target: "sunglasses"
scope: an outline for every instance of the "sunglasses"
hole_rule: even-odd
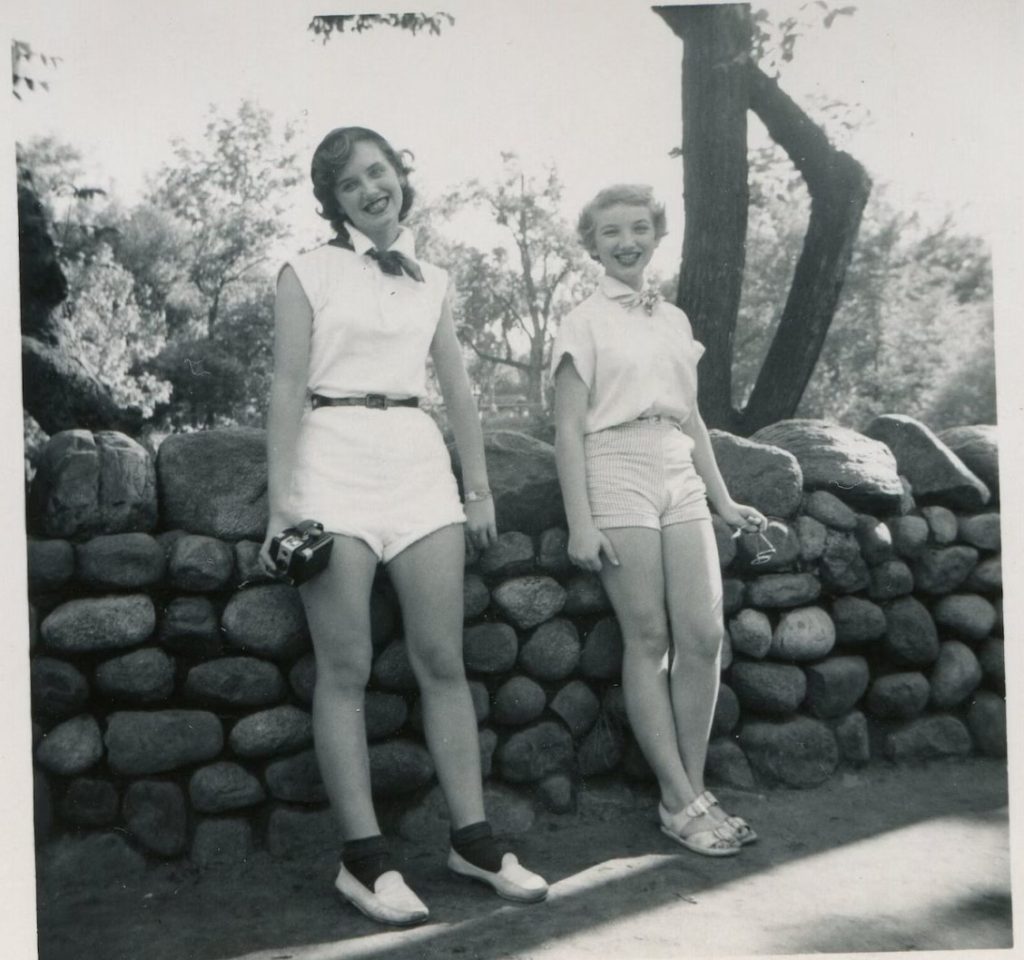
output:
[[[763,565],[769,562],[777,552],[776,547],[760,528],[753,533],[757,538],[757,545],[754,556],[750,561],[752,566],[756,566]],[[737,529],[732,535],[733,539],[737,539],[744,533],[751,532]]]

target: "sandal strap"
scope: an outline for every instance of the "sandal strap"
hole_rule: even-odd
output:
[[[706,790],[698,796],[704,799],[708,806],[708,807],[721,806],[718,800],[710,790]]]
[[[682,813],[689,819],[694,819],[709,812],[711,805],[706,801],[704,793],[697,796],[694,800],[683,809]]]

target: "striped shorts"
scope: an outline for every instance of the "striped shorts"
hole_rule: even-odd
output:
[[[638,527],[658,529],[678,523],[710,518],[705,486],[692,461],[693,440],[672,421],[664,418],[644,418],[586,435],[584,441],[587,487],[592,516],[597,528]]]

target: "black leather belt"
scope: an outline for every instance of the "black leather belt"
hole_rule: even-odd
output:
[[[390,407],[398,406],[403,407],[419,407],[419,399],[415,397],[400,399],[394,399],[378,394],[371,394],[361,397],[330,397],[314,394],[310,397],[313,410],[323,406],[362,406],[368,408],[385,410]]]

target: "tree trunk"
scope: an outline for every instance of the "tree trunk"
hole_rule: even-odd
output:
[[[696,338],[707,347],[700,375],[699,406],[708,425],[729,430],[735,429],[737,417],[732,404],[731,370],[734,338],[744,271],[748,203],[747,154],[748,63],[751,41],[749,6],[740,4],[653,8],[684,42],[682,88],[684,191],[686,213],[677,303],[691,320]]]
[[[782,146],[804,178],[811,198],[811,210],[804,242],[782,316],[740,423],[741,432],[748,435],[768,424],[794,415],[816,364],[837,307],[872,182],[856,159],[832,146],[821,129],[756,65],[748,67],[750,104],[775,142]]]

